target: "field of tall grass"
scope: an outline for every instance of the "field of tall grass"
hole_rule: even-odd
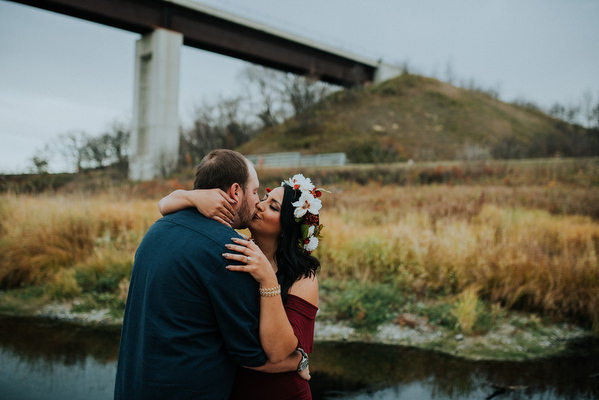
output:
[[[416,300],[451,299],[456,303],[455,313],[459,324],[464,328],[464,320],[473,319],[464,306],[467,302],[475,306],[481,300],[507,308],[527,311],[559,319],[572,319],[599,328],[599,223],[586,216],[555,216],[544,210],[502,206],[484,201],[485,188],[479,188],[480,196],[465,200],[463,192],[473,189],[443,187],[414,189],[366,186],[354,191],[337,193],[329,214],[323,218],[326,228],[323,232],[326,236],[319,253],[323,266],[321,276],[326,279],[387,283]],[[439,201],[410,207],[384,207],[379,204],[407,201],[416,195]],[[471,331],[473,323],[468,323],[464,331]]]
[[[372,180],[364,184],[335,180],[326,184],[331,193],[324,196],[321,220],[325,225],[321,247],[314,253],[321,261],[322,298],[328,314],[340,319],[351,319],[356,327],[370,328],[394,318],[398,312],[411,312],[466,334],[474,334],[488,330],[494,319],[512,310],[528,312],[555,321],[566,321],[599,331],[599,223],[596,212],[599,190],[596,185],[569,183],[548,183],[514,187],[506,184],[465,184],[441,183],[403,186],[386,184]],[[123,308],[135,251],[147,229],[158,218],[157,201],[170,190],[186,186],[179,181],[162,181],[101,189],[32,194],[17,194],[10,191],[0,194],[0,289],[23,296],[35,296],[59,301],[77,298],[80,309],[108,307],[118,316]],[[313,180],[326,180],[324,171]],[[263,182],[278,178],[261,176]]]
[[[123,306],[135,251],[147,229],[159,216],[155,200],[128,200],[123,197],[108,194],[101,196],[79,194],[65,195],[24,195],[4,194],[0,196],[0,289],[25,288],[25,294],[41,296],[51,300],[64,300],[82,296],[93,303],[96,299],[115,300],[117,308]]]

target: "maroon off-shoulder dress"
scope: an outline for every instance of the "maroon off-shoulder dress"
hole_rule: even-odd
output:
[[[242,399],[247,400],[255,399],[300,400],[312,399],[308,381],[303,380],[296,372],[276,373],[265,373],[239,367],[236,376],[230,400]],[[289,295],[284,307],[288,318],[301,348],[307,353],[311,353],[313,349],[314,328],[315,318],[318,308],[300,297]]]

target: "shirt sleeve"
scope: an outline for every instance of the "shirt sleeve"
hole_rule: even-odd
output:
[[[286,313],[295,335],[298,339],[299,345],[306,353],[311,353],[313,349],[314,333],[315,319],[318,308],[300,297],[293,295],[289,295],[285,307]]]

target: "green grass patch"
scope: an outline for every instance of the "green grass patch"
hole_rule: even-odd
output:
[[[463,298],[454,296],[439,298],[430,298],[424,301],[418,301],[412,292],[398,288],[394,283],[363,282],[354,280],[341,280],[325,279],[320,282],[320,287],[323,309],[319,318],[324,320],[345,321],[359,332],[366,333],[374,333],[380,325],[392,322],[397,323],[400,314],[407,313],[422,317],[426,320],[428,324],[442,330],[476,336],[486,334],[501,324],[511,322],[508,318],[508,313],[498,304],[479,299],[466,316],[471,320],[467,329],[463,329],[465,318],[463,309]],[[520,320],[533,330],[542,325],[540,319],[533,317]],[[520,319],[512,315],[517,328]]]
[[[415,304],[412,311],[417,315],[427,318],[429,323],[436,326],[453,329],[457,323],[457,319],[453,312],[453,305],[450,303],[439,301],[425,303],[421,302]]]
[[[94,310],[108,309],[111,316],[117,318],[122,318],[124,314],[125,304],[126,300],[121,297],[117,294],[109,293],[103,293],[91,292],[83,295],[79,298],[77,303],[73,306],[72,311],[80,313],[93,311]]]
[[[391,321],[404,304],[404,299],[401,293],[394,285],[382,283],[362,283],[355,281],[337,282],[329,281],[321,284],[326,298],[326,313],[338,320],[347,320],[356,330],[364,332],[374,332],[380,325]]]

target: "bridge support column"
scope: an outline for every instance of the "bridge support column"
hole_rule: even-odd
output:
[[[149,180],[159,176],[164,176],[172,171],[176,166],[178,160],[179,140],[178,117],[178,102],[180,51],[183,40],[183,34],[163,29],[157,29],[152,32],[143,36],[136,44],[134,103],[132,132],[130,140],[129,171],[129,178],[136,180]]]

